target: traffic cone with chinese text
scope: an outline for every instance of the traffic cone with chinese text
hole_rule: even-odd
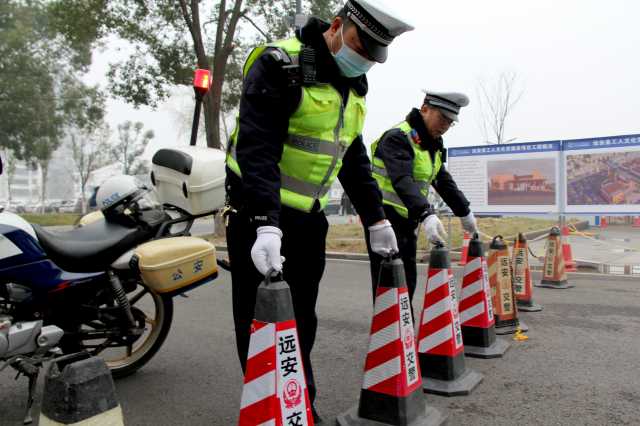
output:
[[[463,244],[460,261],[459,262],[459,266],[465,266],[467,262],[468,256],[468,252],[470,240],[471,238],[469,233],[465,231],[463,235]]]
[[[404,426],[423,425],[427,426],[444,424],[448,417],[439,410],[427,406],[422,392],[420,367],[417,361],[411,306],[405,280],[403,264],[399,259],[390,260],[386,259],[382,262],[378,279],[370,337],[369,349],[364,368],[364,377],[359,404],[337,418],[337,424],[341,426],[364,425],[376,426],[385,425]]]
[[[576,263],[573,258],[571,246],[569,242],[569,228],[565,224],[562,228],[562,247],[563,257],[565,264],[565,271],[570,272],[576,272],[577,268]]]
[[[461,325],[465,355],[472,357],[485,358],[494,358],[501,357],[508,350],[510,343],[502,339],[496,339],[494,314],[492,304],[492,298],[482,242],[476,233],[469,244],[468,261],[464,269],[464,275],[461,293],[460,310]]]
[[[66,355],[56,359],[48,366],[43,393],[42,405],[39,422],[40,426],[79,425],[93,425],[120,426],[124,425],[122,410],[118,402],[112,375],[104,360],[96,357],[90,357],[84,353]]]
[[[465,395],[469,394],[483,379],[482,375],[466,367],[464,349],[455,283],[451,267],[448,250],[441,244],[436,244],[430,254],[428,277],[419,329],[419,359],[423,377],[423,387],[425,392],[448,396]]]
[[[575,287],[568,283],[565,267],[564,258],[561,249],[562,245],[560,231],[557,227],[553,227],[550,232],[546,247],[542,279],[540,283],[534,285],[537,287],[564,289]]]
[[[254,320],[251,327],[251,333],[239,418],[239,426],[248,426],[267,425],[280,426],[292,424],[310,426],[314,424],[306,383],[290,290],[286,282],[279,280],[272,282],[269,277],[258,288]]]
[[[489,280],[493,296],[493,304],[495,320],[495,329],[497,335],[513,334],[519,326],[522,331],[527,331],[528,327],[523,322],[518,320],[518,313],[512,280],[512,266],[508,248],[501,236],[495,236],[491,243],[488,261]]]
[[[536,312],[543,310],[541,306],[533,302],[532,294],[533,290],[529,260],[527,241],[523,234],[519,233],[515,241],[513,251],[513,285],[519,311]]]

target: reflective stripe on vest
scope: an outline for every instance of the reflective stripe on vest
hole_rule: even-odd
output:
[[[311,86],[301,86],[301,103],[289,119],[288,135],[284,143],[282,158],[279,163],[281,178],[281,188],[280,195],[282,204],[303,211],[311,211],[317,201],[322,210],[328,202],[328,193],[342,165],[342,157],[352,142],[362,131],[366,109],[364,99],[351,90],[346,107],[339,92],[329,84],[319,84]],[[269,47],[279,48],[278,54],[285,52],[294,64],[302,44],[296,39],[290,39],[255,48],[249,56],[243,70],[245,77],[255,60]],[[227,160],[228,167],[238,175],[242,176],[236,155],[239,125],[237,120],[236,127],[231,137]]]
[[[326,186],[316,185],[281,173],[281,188],[289,191],[310,197],[316,198],[317,195],[324,196],[330,191],[331,186]],[[232,146],[229,153],[230,157],[237,161],[235,145]]]
[[[413,130],[407,121],[393,127],[401,130],[406,136],[408,142],[414,151],[414,155],[412,175],[421,193],[427,198],[430,185],[435,179],[442,166],[441,155],[440,151],[436,152],[435,165],[432,162],[431,157],[428,151],[424,151],[412,140],[411,133]],[[396,192],[382,160],[375,155],[380,138],[371,145],[372,157],[372,174],[378,183],[382,193],[384,204],[390,205],[403,217],[408,217],[408,211],[401,199]]]

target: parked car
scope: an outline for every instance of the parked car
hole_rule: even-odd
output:
[[[80,199],[76,199],[78,200],[69,200],[62,202],[62,203],[58,209],[59,213],[81,213],[82,209],[82,203]]]
[[[39,202],[28,202],[30,203],[26,203],[25,208],[26,212],[31,213],[40,213],[41,211],[41,203]]]
[[[6,202],[6,201],[2,203],[2,207],[6,210],[15,213],[26,213],[26,207],[24,202],[16,201],[12,200],[11,202]]]

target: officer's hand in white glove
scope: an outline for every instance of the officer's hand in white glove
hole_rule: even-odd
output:
[[[424,219],[422,223],[426,236],[429,241],[433,243],[439,242],[444,244],[445,239],[447,234],[442,223],[439,218],[435,214],[431,214]]]
[[[368,227],[370,239],[371,250],[375,253],[384,257],[386,257],[399,252],[396,237],[391,224],[387,219],[382,222]]]
[[[257,228],[257,238],[251,250],[251,257],[255,266],[260,273],[266,276],[269,269],[273,269],[277,273],[282,271],[282,259],[280,254],[281,244],[282,232],[279,228],[272,226],[262,226]]]
[[[465,231],[472,235],[479,232],[478,231],[477,222],[472,212],[471,211],[468,215],[460,218],[462,227]]]

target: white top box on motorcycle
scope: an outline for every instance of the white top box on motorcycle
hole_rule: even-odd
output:
[[[168,204],[179,208],[193,215],[204,214],[223,207],[225,202],[225,153],[221,150],[203,147],[191,146],[158,149],[152,160],[151,181],[156,188],[160,201],[164,204]]]

